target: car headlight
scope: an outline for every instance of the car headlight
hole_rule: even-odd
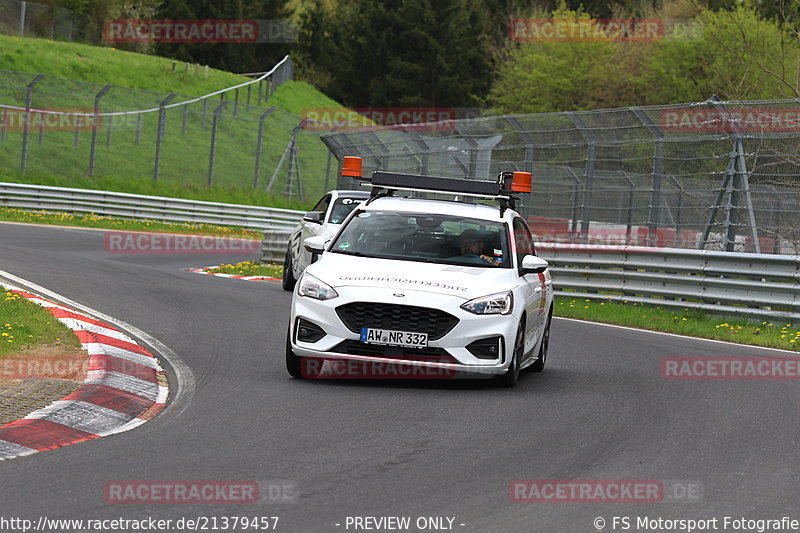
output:
[[[330,286],[313,276],[307,273],[305,273],[299,282],[298,295],[308,297],[319,300],[329,300],[338,297],[338,293]]]
[[[461,305],[462,309],[475,314],[500,314],[505,315],[510,314],[513,308],[513,295],[511,291],[498,293],[481,297],[475,298]]]

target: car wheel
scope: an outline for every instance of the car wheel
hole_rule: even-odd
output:
[[[552,317],[552,313],[549,313],[545,329],[543,335],[538,356],[535,362],[530,366],[531,372],[541,372],[544,370],[549,346],[550,329]]]
[[[289,291],[293,290],[295,286],[297,281],[294,276],[292,267],[291,244],[286,253],[283,272],[282,281],[282,286],[284,290]]]
[[[524,338],[525,324],[524,320],[519,325],[515,340],[511,364],[506,373],[498,377],[498,385],[509,388],[514,387],[519,377],[520,371],[520,362],[522,359],[524,348]]]
[[[304,377],[301,371],[301,358],[294,354],[291,348],[291,342],[290,340],[291,330],[287,331],[286,346],[286,351],[285,355],[286,361],[286,367],[289,374],[294,378],[303,379]]]

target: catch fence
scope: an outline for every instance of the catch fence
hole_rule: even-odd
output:
[[[522,210],[539,241],[591,244],[637,245],[783,254],[800,253],[800,104],[797,100],[721,102],[714,98],[705,102],[677,105],[490,117],[405,126],[396,126],[325,134],[322,138],[339,161],[345,155],[363,156],[365,171],[379,170],[492,180],[500,171],[525,170],[533,173],[533,193],[524,197]],[[340,177],[339,188],[352,188],[352,182]]]

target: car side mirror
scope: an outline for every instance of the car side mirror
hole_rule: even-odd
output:
[[[319,224],[323,223],[324,216],[324,212],[320,211],[310,211],[305,214],[302,219],[304,221]]]
[[[537,256],[531,255],[527,255],[522,258],[521,268],[522,274],[537,273],[535,274],[542,273],[549,267],[549,263],[545,260]]]
[[[303,242],[305,250],[313,254],[322,254],[329,238],[323,235],[306,238]]]

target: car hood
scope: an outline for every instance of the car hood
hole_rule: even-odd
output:
[[[515,285],[511,279],[515,271],[509,269],[472,267],[347,256],[342,254],[331,254],[325,253],[318,262],[308,267],[309,273],[333,287],[375,287],[417,291],[456,296],[469,299],[511,289]]]

